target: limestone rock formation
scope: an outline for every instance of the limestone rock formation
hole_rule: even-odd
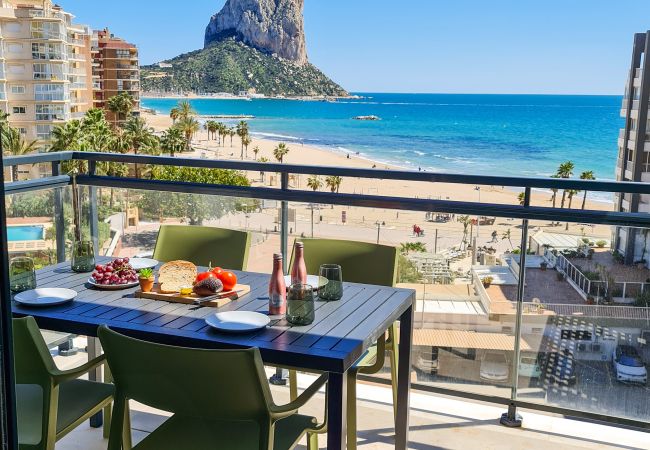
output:
[[[304,0],[227,0],[224,6],[220,12],[212,16],[205,33],[205,48],[228,37],[233,37],[263,52],[270,53],[291,61],[300,66],[308,63],[303,21],[303,14]]]

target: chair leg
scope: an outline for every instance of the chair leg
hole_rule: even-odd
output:
[[[357,380],[357,369],[351,369],[348,371],[347,390],[347,450],[357,450],[357,394],[356,390]]]
[[[110,404],[103,408],[104,413],[103,436],[104,439],[108,439],[110,435],[110,430],[112,415],[112,404]]]
[[[318,434],[314,433],[307,433],[307,450],[319,450]]]
[[[132,433],[130,415],[129,400],[128,402],[128,398],[125,402],[124,413],[123,439],[123,450],[132,450]]]
[[[298,395],[297,374],[298,373],[294,370],[289,370],[289,380],[290,396],[290,400],[293,401],[297,399]]]
[[[393,399],[393,405],[394,419],[397,420],[397,398],[398,376],[398,361],[399,359],[397,337],[397,324],[393,323],[389,329],[389,342],[388,349],[390,361],[391,373],[391,379]]]

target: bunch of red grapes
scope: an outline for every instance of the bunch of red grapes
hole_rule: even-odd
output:
[[[118,258],[105,265],[96,265],[95,270],[91,275],[93,279],[97,284],[106,285],[116,285],[127,284],[133,282],[138,281],[138,276],[136,272],[129,263],[129,257]]]

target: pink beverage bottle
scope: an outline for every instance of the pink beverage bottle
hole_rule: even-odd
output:
[[[283,261],[283,256],[280,252],[274,255],[273,268],[269,284],[269,315],[282,315],[286,314],[286,286],[284,278]]]
[[[305,262],[304,257],[304,243],[299,241],[294,244],[294,259],[293,264],[291,270],[291,284],[307,284],[307,271]]]

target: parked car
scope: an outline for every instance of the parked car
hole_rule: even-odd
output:
[[[519,376],[531,378],[539,378],[542,372],[540,367],[538,355],[535,353],[525,353],[520,355],[519,372]]]
[[[479,375],[481,379],[489,381],[503,382],[508,380],[509,376],[509,363],[504,352],[488,351],[482,356]]]
[[[547,380],[561,385],[573,385],[577,382],[575,360],[573,354],[567,349],[565,349],[560,352],[554,352],[549,355],[546,367],[547,368],[546,373]]]
[[[634,382],[646,384],[647,380],[647,369],[635,347],[629,345],[619,345],[613,353],[612,362],[617,381],[622,382]]]

